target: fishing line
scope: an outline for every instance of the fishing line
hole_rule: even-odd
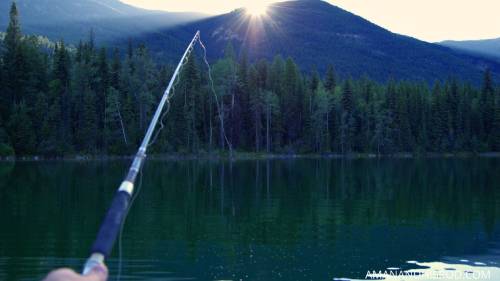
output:
[[[136,199],[139,195],[142,189],[143,177],[142,168],[139,175],[139,184],[136,192],[131,200],[130,204],[126,212],[121,225],[118,237],[118,271],[116,280],[119,281],[121,280],[123,266],[123,245],[122,241],[124,229],[128,215],[128,214]],[[166,100],[166,108],[160,119],[160,126],[157,131],[153,139],[148,145],[149,147],[155,144],[161,132],[165,127],[164,120],[170,111],[171,107],[171,99],[175,96],[176,88],[180,82],[182,77],[182,72],[180,72],[175,81],[172,87],[171,93]],[[189,56],[193,49],[192,47],[188,52],[189,54],[185,59],[182,64],[180,69],[183,69],[189,60]]]
[[[170,100],[172,99],[176,92],[176,90],[175,92],[177,86],[180,82],[182,74],[182,72],[180,72],[172,88],[172,91],[166,101],[166,109],[162,116],[160,120],[160,126],[153,139],[148,146],[149,147],[153,145],[157,140],[161,131],[163,130],[165,126],[164,123],[164,119],[168,114],[169,113],[171,108],[171,104]],[[185,60],[182,64],[181,69],[186,65],[189,59],[188,55]]]
[[[122,235],[125,219],[130,211],[130,207],[137,197],[138,191],[134,195],[135,184],[137,177],[141,171],[147,156],[146,152],[156,128],[159,120],[162,116],[163,110],[182,67],[185,63],[186,58],[190,55],[192,50],[201,32],[197,31],[184,53],[171,78],[169,83],[157,107],[139,148],[124,179],[121,183],[116,193],[100,227],[91,249],[89,258],[85,262],[82,274],[87,276],[94,268],[103,264],[107,258],[111,255],[114,243],[120,235]],[[122,250],[120,250],[120,258],[119,263],[120,277],[121,279],[121,260]],[[142,172],[141,175],[141,183],[138,184],[142,187]]]
[[[116,280],[119,281],[121,280],[122,270],[122,252],[123,248],[122,243],[122,238],[124,229],[129,212],[132,206],[139,194],[142,188],[142,183],[143,175],[142,168],[139,175],[139,184],[136,192],[133,197],[125,215],[121,226],[118,238],[118,250],[119,254],[118,261],[118,271]],[[176,87],[179,83],[181,74],[179,74],[172,88],[171,94],[166,101],[167,107],[160,120],[160,126],[158,130],[153,139],[148,146],[149,147],[153,145],[156,141],[160,133],[164,128],[164,119],[168,114],[170,110],[171,106],[170,99],[175,95],[175,91]],[[188,61],[188,56],[182,65],[181,68],[183,68]]]
[[[143,176],[142,167],[146,158],[146,150],[157,141],[159,135],[165,126],[163,121],[170,111],[171,107],[170,99],[174,96],[176,87],[180,82],[182,69],[187,63],[196,43],[199,42],[204,52],[203,59],[208,69],[208,76],[210,83],[210,90],[214,96],[221,125],[221,131],[223,138],[227,144],[232,158],[232,145],[226,134],[224,126],[224,113],[221,108],[214,84],[211,67],[207,59],[207,50],[200,38],[199,30],[195,35],[182,57],[182,58],[174,72],[173,77],[164,93],[137,153],[124,180],[121,184],[113,199],[113,201],[100,228],[91,250],[91,256],[87,259],[82,274],[87,275],[94,267],[104,263],[104,261],[111,253],[114,242],[118,239],[118,268],[117,281],[121,280],[123,268],[123,245],[122,241],[124,229],[128,215],[135,201],[138,197],[141,191],[143,182]],[[139,181],[137,189],[134,195],[134,183],[139,174]],[[160,122],[160,128],[154,132],[159,120]],[[167,108],[162,112],[167,103]],[[154,133],[153,141],[150,140]]]
[[[222,134],[232,156],[232,145],[227,136],[224,128],[226,127],[222,126],[223,122],[223,113],[219,103],[218,97],[216,93],[213,79],[212,74],[212,69],[208,61],[207,56],[207,51],[205,46],[200,37],[199,36],[198,41],[203,51],[203,61],[207,67],[210,84],[211,93],[212,93],[215,99],[218,113],[221,125]],[[148,147],[152,146],[156,142],[159,135],[164,128],[164,120],[170,111],[171,107],[171,103],[170,100],[172,99],[176,92],[175,93],[176,86],[180,83],[182,75],[182,71],[177,78],[172,89],[172,93],[166,101],[167,107],[160,120],[160,127]],[[189,59],[188,55],[182,64],[181,68],[183,68],[187,63]],[[192,47],[189,51],[190,54],[192,52],[193,48]]]
[[[219,112],[219,117],[221,125],[221,129],[225,140],[229,148],[232,157],[232,145],[229,141],[225,132],[225,129],[223,125],[223,113],[220,107],[217,95],[215,90],[214,83],[212,76],[212,72],[211,67],[207,59],[207,52],[206,48],[201,39],[201,36],[198,36],[198,41],[204,52],[204,54],[203,59],[208,69],[208,74],[210,82],[210,87],[213,94],[215,98],[218,114]]]

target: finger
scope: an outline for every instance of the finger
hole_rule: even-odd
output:
[[[108,271],[107,267],[103,264],[99,264],[99,265],[94,266],[89,273],[82,278],[81,281],[106,281],[108,277]]]
[[[58,269],[53,271],[48,274],[44,281],[61,281],[59,280],[69,281],[78,280],[79,276],[77,273],[70,269],[66,268],[61,268],[63,269]]]

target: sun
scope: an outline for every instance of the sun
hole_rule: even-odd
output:
[[[256,1],[252,3],[247,4],[245,8],[246,13],[250,15],[250,16],[257,17],[265,16],[267,12],[268,4]]]

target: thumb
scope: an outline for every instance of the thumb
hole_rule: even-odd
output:
[[[99,265],[94,266],[88,274],[84,276],[84,281],[106,281],[108,277],[108,271],[107,267],[103,264],[99,264]]]

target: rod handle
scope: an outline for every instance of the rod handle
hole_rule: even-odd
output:
[[[104,220],[101,226],[96,239],[91,249],[91,252],[101,254],[104,258],[109,257],[112,251],[113,246],[118,235],[124,218],[126,215],[131,198],[131,194],[126,190],[120,189],[115,195],[115,196]]]

